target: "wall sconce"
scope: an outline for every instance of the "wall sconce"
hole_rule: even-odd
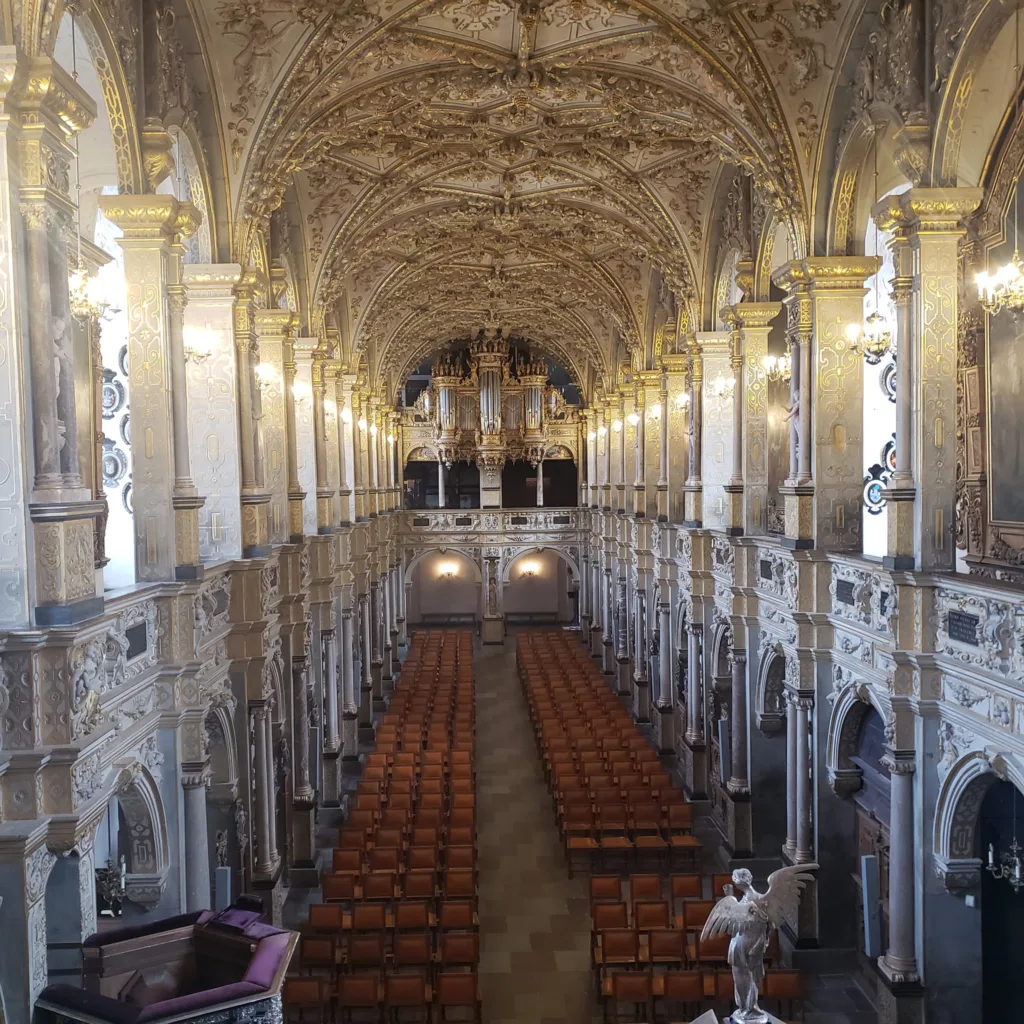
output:
[[[277,375],[271,365],[266,363],[261,363],[255,367],[254,375],[257,389],[262,392],[275,381]]]
[[[762,362],[769,380],[788,382],[792,376],[792,361],[790,353],[780,356],[767,355],[763,358]]]
[[[657,421],[660,420],[662,413],[662,407],[660,403],[656,402],[650,407],[648,415],[650,419]]]
[[[395,440],[395,436],[393,432],[389,431],[386,437],[388,444],[393,444]]]
[[[341,414],[341,419],[344,424],[348,425],[352,423],[352,414],[350,409],[347,406],[342,409]]]
[[[676,395],[674,402],[676,408],[682,410],[688,407],[690,403],[690,396],[688,392],[684,391]]]
[[[604,426],[600,426],[597,432],[597,437],[603,439],[607,434],[607,428]]]
[[[207,361],[212,354],[214,346],[214,337],[208,320],[203,330],[191,328],[186,330],[183,347],[185,361],[200,365]]]
[[[587,440],[591,442],[595,441],[597,437],[596,432],[590,431],[587,436]]]
[[[722,374],[718,374],[712,383],[712,391],[715,396],[719,398],[729,398],[733,396],[736,386],[736,381],[734,377],[725,378]]]
[[[537,577],[539,574],[540,567],[538,563],[533,561],[521,563],[520,574],[522,577],[533,578]]]
[[[336,414],[336,404],[333,399],[325,398],[323,403],[325,415],[327,417],[334,417]]]
[[[378,428],[375,423],[370,425],[369,432],[372,437],[376,437],[378,433]]]
[[[640,416],[635,412],[631,412],[627,417],[627,421],[631,426],[635,427],[639,424],[640,420]]]
[[[623,421],[620,419],[615,419],[612,424],[612,429],[617,433],[621,432],[623,428]]]
[[[361,417],[357,422],[357,425],[360,430],[364,432],[367,430],[367,423],[366,419]]]
[[[295,381],[292,386],[292,392],[295,402],[300,405],[306,405],[311,401],[312,395],[312,389],[310,385],[303,381]]]
[[[439,565],[438,570],[438,575],[440,579],[452,580],[457,576],[458,570],[457,564],[453,562],[444,562]]]

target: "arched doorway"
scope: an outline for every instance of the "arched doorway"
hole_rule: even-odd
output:
[[[787,714],[784,690],[786,671],[785,657],[778,647],[765,649],[759,667],[755,697],[754,727],[749,731],[751,805],[753,853],[758,857],[777,858],[786,838],[787,784],[786,718]]]
[[[575,621],[578,590],[575,567],[564,553],[552,548],[536,548],[517,553],[506,565],[502,590],[502,605],[508,622],[554,622],[565,625]]]
[[[997,878],[987,867],[981,871],[982,964],[983,1020],[1012,1019],[1019,1014],[1019,980],[1024,974],[1024,892],[1015,894],[1007,879]],[[989,787],[981,803],[976,832],[977,853],[986,867],[991,859],[999,868],[1003,854],[1008,854],[1012,843],[1024,837],[1024,797],[1010,781],[996,780]]]

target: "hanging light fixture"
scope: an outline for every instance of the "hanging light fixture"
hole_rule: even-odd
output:
[[[880,289],[881,265],[874,275],[875,310],[860,323],[852,323],[847,326],[845,333],[853,351],[862,355],[869,365],[877,365],[892,348],[892,335],[889,323],[881,312]],[[873,188],[874,204],[878,203],[878,125],[873,130]],[[876,222],[874,226],[876,256],[880,248],[880,233]]]
[[[980,303],[986,312],[993,315],[1005,309],[1018,313],[1024,310],[1024,265],[1018,251],[1019,206],[1018,195],[1019,178],[1015,175],[1012,182],[1014,213],[1013,233],[1014,243],[1013,254],[1009,262],[992,271],[979,272],[976,277]],[[1020,119],[1020,80],[1021,68],[1019,46],[1019,20],[1020,6],[1018,1],[1015,11],[1015,112],[1014,125]]]
[[[79,137],[76,133],[74,144],[76,204],[76,231],[77,245],[74,265],[69,267],[68,285],[70,310],[73,316],[83,323],[105,319],[109,315],[117,312],[115,295],[108,288],[109,283],[105,276],[98,273],[89,273],[82,256],[81,215],[81,187]],[[76,17],[72,12],[71,19],[72,43],[72,75],[74,82],[78,82]]]
[[[1022,857],[1024,850],[1017,842],[1016,827],[1016,809],[1017,791],[1014,785],[1013,790],[1013,835],[1011,843],[1007,851],[1001,854],[997,859],[994,845],[990,843],[988,849],[988,861],[986,868],[995,879],[1005,879],[1016,894],[1024,885],[1024,861]]]
[[[791,355],[788,350],[783,356],[766,355],[762,360],[768,379],[774,382],[780,381],[789,382],[792,376],[792,360]]]

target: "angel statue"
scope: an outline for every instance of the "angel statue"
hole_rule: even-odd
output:
[[[732,969],[735,995],[739,1008],[728,1018],[735,1024],[766,1024],[771,1018],[758,1005],[758,988],[764,976],[764,957],[771,929],[776,928],[795,911],[801,891],[812,878],[811,872],[817,869],[817,864],[810,863],[784,867],[768,876],[768,890],[762,894],[752,887],[753,876],[748,869],[738,869],[732,872],[733,885],[744,894],[738,900],[731,892],[732,887],[726,887],[727,894],[714,906],[703,928],[701,942],[726,932],[732,936],[728,951],[728,961]]]

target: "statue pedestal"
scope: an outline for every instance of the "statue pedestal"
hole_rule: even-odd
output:
[[[707,1010],[698,1017],[692,1020],[690,1024],[719,1024],[719,1019],[713,1010]],[[766,1019],[771,1024],[785,1024],[780,1019],[769,1013],[765,1012]],[[730,1015],[723,1020],[722,1024],[743,1024],[743,1022],[737,1021]]]
[[[483,645],[503,644],[505,633],[504,617],[500,615],[495,616],[485,615],[482,621],[482,630],[481,635]]]

